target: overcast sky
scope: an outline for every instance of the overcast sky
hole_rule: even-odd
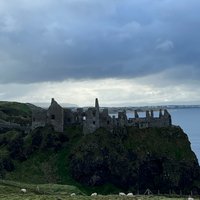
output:
[[[171,104],[200,104],[200,11],[200,0],[88,0],[17,0],[13,1],[1,0],[0,5],[0,100],[4,100],[28,102],[49,102],[52,96],[60,103],[66,102],[76,104],[81,106],[92,105],[95,97],[99,97],[100,103],[105,106],[128,105]]]

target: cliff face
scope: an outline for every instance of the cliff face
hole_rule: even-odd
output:
[[[187,136],[180,127],[171,127],[167,128],[150,128],[146,129],[128,128],[114,130],[113,134],[101,129],[97,130],[94,134],[84,136],[80,142],[73,150],[70,156],[70,167],[72,175],[76,180],[86,185],[95,186],[107,183],[111,183],[126,190],[133,190],[143,192],[148,188],[155,192],[159,191],[163,193],[172,190],[178,192],[181,190],[185,191],[198,190],[194,184],[200,179],[199,172],[199,167],[197,159],[195,155],[191,150],[190,143]]]

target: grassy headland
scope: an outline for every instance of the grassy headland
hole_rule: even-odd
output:
[[[53,188],[58,186],[53,184],[66,185],[77,188],[83,194],[90,195],[93,191],[102,194],[118,194],[120,191],[137,193],[139,190],[142,194],[149,187],[155,194],[159,189],[161,193],[169,193],[169,190],[177,194],[181,191],[186,194],[189,194],[191,190],[195,193],[199,192],[200,184],[199,166],[195,154],[191,151],[190,143],[187,136],[180,127],[154,128],[141,129],[130,127],[114,130],[112,133],[102,129],[97,130],[94,134],[83,136],[81,126],[70,126],[65,128],[64,133],[60,133],[54,132],[52,127],[39,128],[29,133],[18,130],[3,130],[0,135],[0,175],[2,179],[26,183],[25,188],[32,188],[41,183],[46,188],[45,184],[51,184]],[[25,104],[2,102],[0,104],[0,120],[18,122],[18,119],[23,124],[30,122],[32,106]],[[15,189],[7,184],[8,190]],[[6,190],[5,183],[0,186]],[[108,198],[102,196],[94,198]],[[110,199],[119,197],[111,196]],[[64,199],[70,197],[61,197]],[[87,198],[83,196],[79,198]]]

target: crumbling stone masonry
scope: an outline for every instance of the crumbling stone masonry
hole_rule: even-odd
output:
[[[86,134],[92,133],[96,130],[101,127],[106,129],[112,131],[114,127],[119,127],[132,126],[140,128],[159,127],[167,127],[172,125],[170,113],[166,110],[162,111],[161,109],[159,112],[159,116],[154,118],[154,114],[153,110],[149,111],[146,111],[146,117],[139,117],[137,110],[134,111],[134,118],[127,118],[126,111],[120,112],[118,114],[118,118],[114,117],[116,116],[111,117],[108,112],[108,109],[103,109],[101,112],[100,109],[98,99],[95,100],[95,107],[88,108],[85,112],[82,108],[77,108],[77,110],[73,111],[69,109],[62,108],[53,98],[50,107],[46,110],[42,109],[34,111],[32,115],[32,129],[39,127],[43,127],[46,125],[52,125],[55,131],[59,132],[63,132],[65,126],[76,124],[83,126],[83,133]]]

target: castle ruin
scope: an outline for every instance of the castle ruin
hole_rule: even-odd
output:
[[[46,125],[53,125],[55,132],[63,132],[65,127],[71,125],[82,125],[84,134],[92,133],[96,130],[101,127],[106,129],[112,131],[114,127],[120,127],[131,126],[140,128],[159,127],[167,127],[172,125],[171,120],[171,116],[167,110],[162,111],[161,109],[159,112],[159,117],[154,117],[154,110],[148,111],[147,109],[145,117],[139,117],[137,110],[134,111],[134,118],[128,118],[126,112],[127,111],[118,112],[118,117],[113,116],[109,115],[107,108],[102,110],[100,110],[98,99],[95,100],[95,107],[91,107],[84,111],[83,108],[77,108],[76,111],[71,111],[73,110],[67,108],[63,108],[52,98],[51,104],[47,110],[43,109],[38,109],[33,111],[32,118],[32,129],[39,127],[43,127]]]
[[[113,116],[109,115],[107,108],[102,110],[100,109],[98,99],[95,100],[95,107],[91,107],[84,111],[83,108],[77,108],[76,111],[71,111],[73,110],[66,108],[62,108],[52,97],[51,105],[47,110],[43,109],[40,109],[33,111],[32,118],[32,129],[39,127],[43,127],[46,125],[53,125],[55,132],[63,132],[65,127],[71,125],[83,125],[83,133],[86,134],[92,133],[96,130],[101,127],[111,131],[116,127],[120,127],[131,126],[140,128],[159,127],[167,127],[172,125],[171,116],[167,110],[159,110],[159,117],[154,117],[154,110],[148,111],[147,109],[145,117],[139,117],[137,109],[134,112],[134,118],[128,118],[126,112],[127,111],[118,112],[118,117]]]

